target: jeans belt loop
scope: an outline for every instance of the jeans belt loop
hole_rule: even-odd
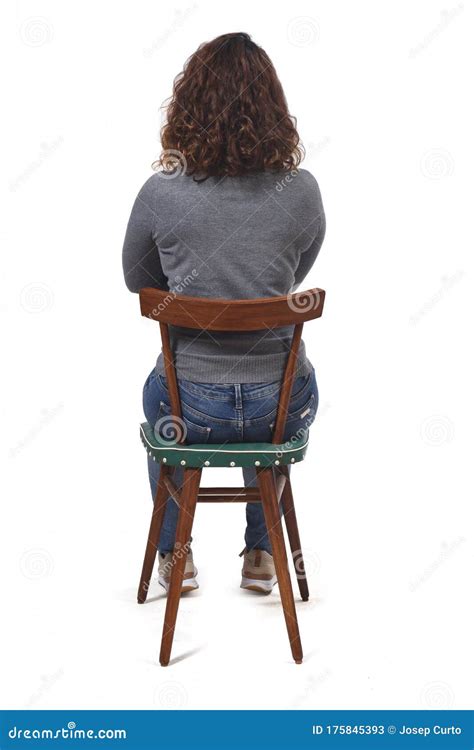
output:
[[[235,408],[241,410],[242,408],[242,398],[241,385],[239,384],[234,384],[235,394]]]

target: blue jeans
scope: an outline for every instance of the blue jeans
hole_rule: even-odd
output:
[[[280,391],[280,383],[233,384],[208,384],[179,380],[179,388],[187,443],[262,442],[271,442]],[[313,370],[309,375],[295,379],[292,393],[284,438],[284,442],[299,434],[302,429],[307,429],[314,420],[318,406],[318,393],[315,375]],[[170,404],[166,379],[153,370],[147,378],[143,392],[143,407],[147,421],[167,438],[166,428],[170,423]],[[246,505],[247,528],[245,534],[245,544],[248,549],[261,549],[271,553],[262,506],[259,502]],[[167,504],[159,542],[160,553],[173,551],[179,509],[170,497]],[[148,467],[151,490],[154,499],[159,477],[160,465],[148,458]],[[256,486],[256,474],[254,468],[243,469],[245,486]],[[179,488],[182,483],[184,470],[178,467],[174,472],[174,482]]]

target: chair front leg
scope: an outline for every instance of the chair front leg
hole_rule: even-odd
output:
[[[167,666],[169,663],[175,628],[189,543],[191,535],[202,470],[200,469],[192,468],[185,470],[180,497],[180,505],[174,550],[172,560],[172,565],[163,630],[160,655],[160,662],[161,666]]]
[[[257,478],[261,496],[267,529],[270,541],[287,629],[290,642],[290,646],[294,660],[298,664],[302,663],[303,656],[296,611],[290,577],[277,496],[274,477],[272,468],[257,469]]]
[[[160,534],[167,503],[168,499],[168,492],[164,483],[164,478],[172,473],[172,467],[161,465],[157,488],[147,542],[142,570],[137,596],[138,603],[144,603],[146,600],[158,548]]]

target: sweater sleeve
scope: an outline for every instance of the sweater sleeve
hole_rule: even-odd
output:
[[[167,280],[161,265],[158,248],[155,242],[154,235],[155,218],[157,208],[156,201],[157,177],[152,175],[142,187],[134,203],[127,227],[122,254],[122,261],[125,283],[130,291],[137,292],[144,287],[167,289]]]
[[[299,286],[307,275],[314,263],[318,255],[325,236],[326,224],[324,209],[321,206],[321,212],[318,219],[317,228],[317,234],[309,246],[301,255],[295,274],[295,287]]]

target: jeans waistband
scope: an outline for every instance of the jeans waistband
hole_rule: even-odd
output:
[[[278,397],[281,386],[281,382],[266,383],[242,384],[229,384],[197,383],[189,381],[183,379],[179,379],[179,387],[182,391],[198,398],[200,397],[212,400],[234,403],[235,408],[242,408],[243,401],[249,401],[256,400],[272,396]],[[309,375],[296,378],[293,387],[293,394],[300,392],[306,387],[310,385],[313,373],[312,371]],[[166,388],[167,382],[165,376],[159,375],[159,377]]]

